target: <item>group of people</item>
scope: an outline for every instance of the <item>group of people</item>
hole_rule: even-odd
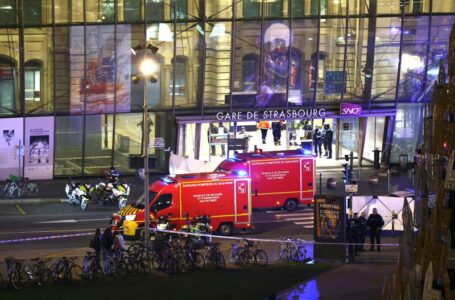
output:
[[[125,242],[123,237],[118,231],[112,232],[112,229],[109,227],[104,230],[102,235],[100,229],[96,229],[95,233],[89,245],[90,248],[94,249],[96,257],[98,264],[101,262],[101,258],[105,263],[110,256],[120,257],[122,252],[125,251]],[[104,268],[107,265],[103,262]],[[103,269],[103,271],[107,272],[107,270]]]
[[[322,145],[324,149],[324,157],[326,157],[329,159],[333,158],[332,157],[332,152],[333,134],[333,130],[331,129],[329,124],[325,124],[324,123],[322,131],[319,126],[315,128],[314,132],[313,133],[313,140],[314,150],[316,157],[322,157]]]
[[[347,226],[347,241],[349,245],[348,249],[349,251],[349,255],[352,259],[361,252],[365,251],[363,244],[365,243],[365,238],[367,234],[369,234],[370,240],[370,247],[369,251],[374,251],[375,245],[378,252],[382,250],[380,250],[381,240],[381,236],[380,238],[382,227],[384,226],[384,222],[382,216],[378,213],[376,208],[373,208],[372,214],[369,215],[368,220],[366,217],[366,211],[361,212],[360,216],[356,212],[348,219]]]
[[[274,142],[274,145],[278,146],[281,145],[281,131],[284,127],[285,122],[283,120],[279,120],[277,121],[273,121],[270,125],[270,121],[259,121],[256,128],[260,129],[261,133],[262,143],[266,145],[266,140],[267,134],[269,129],[272,129],[272,133]]]

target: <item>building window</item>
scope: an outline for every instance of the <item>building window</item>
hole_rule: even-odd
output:
[[[258,55],[254,54],[248,54],[243,57],[242,62],[242,66],[243,90],[246,91],[255,91],[258,79],[258,66],[259,60]]]
[[[260,3],[259,1],[245,0],[243,0],[243,17],[246,18],[254,18],[259,17]]]
[[[27,62],[24,67],[25,81],[25,101],[32,101],[39,102],[41,99],[41,64],[34,62]]]
[[[319,0],[311,0],[311,15],[316,16],[318,15],[318,5]],[[327,1],[325,0],[320,0],[321,11],[321,15],[323,16],[327,14]]]
[[[173,74],[174,68],[173,66],[171,70],[170,93],[172,96],[173,92],[173,85],[175,80],[175,95],[178,96],[186,96],[187,94],[187,58],[183,56],[177,56],[172,60],[172,64],[176,63],[175,64],[175,74]]]
[[[5,25],[15,25],[17,21],[16,18],[16,0],[0,0],[0,8],[1,6],[0,15],[1,20],[0,22]]]
[[[102,21],[105,22],[114,22],[115,10],[115,1],[113,0],[103,0],[102,5]]]
[[[26,24],[40,24],[41,22],[41,1],[33,0],[23,0],[24,22]]]
[[[174,9],[172,6],[171,11],[171,19],[174,19],[174,16],[175,16],[175,19],[183,19],[187,19],[187,10],[188,12],[187,4],[187,0],[174,0],[173,2],[172,0],[172,5],[175,5],[175,10]],[[174,10],[175,11],[175,15],[174,14]]]
[[[316,53],[313,53],[312,57],[311,78],[311,88],[314,88],[315,81],[317,77],[318,87],[318,88],[322,88],[324,87],[325,75],[325,66],[326,54],[320,51],[318,61],[316,58]]]
[[[152,21],[159,21],[164,20],[164,1],[148,0],[147,0],[146,5],[146,18],[147,22]],[[132,1],[135,2],[137,1]]]
[[[10,113],[13,108],[14,110],[14,101],[15,97],[14,92],[15,72],[15,68],[14,63],[10,60],[4,58],[0,58],[0,113]]]
[[[292,3],[292,17],[303,17],[305,13],[305,1],[299,0],[293,0]]]
[[[141,20],[141,2],[136,0],[125,0],[124,3],[124,18],[125,22],[133,22]]]

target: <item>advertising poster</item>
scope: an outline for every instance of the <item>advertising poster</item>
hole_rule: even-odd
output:
[[[9,118],[7,119],[0,119],[0,135],[1,133],[0,142],[0,180],[5,180],[11,175],[19,176],[19,140],[22,146],[24,142],[23,135],[23,118]],[[24,163],[21,161],[21,165]]]
[[[314,248],[314,257],[318,260],[334,260],[341,261],[345,259],[346,253],[345,237],[346,207],[344,197],[326,196],[316,195],[314,203],[314,239],[315,243]]]
[[[71,61],[71,112],[78,113],[84,110],[84,103],[86,102],[85,110],[90,113],[103,112],[114,112],[114,107],[117,112],[130,112],[131,96],[131,29],[129,25],[117,25],[116,31],[114,26],[105,26],[92,26],[86,27],[84,40],[84,30],[77,26],[71,27],[70,31],[71,37],[70,41],[71,45],[70,51]]]
[[[54,117],[34,117],[25,119],[25,151],[24,164],[25,168],[24,171],[25,177],[29,177],[31,179],[53,179],[53,162],[54,140]]]

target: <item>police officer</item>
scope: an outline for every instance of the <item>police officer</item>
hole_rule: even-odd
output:
[[[363,247],[363,246],[365,242],[365,237],[367,233],[367,225],[366,212],[364,211],[362,211],[359,218],[359,243],[358,247],[360,248],[357,250],[361,252],[366,250]]]
[[[353,256],[358,256],[358,248],[357,244],[358,244],[360,240],[359,237],[359,233],[360,225],[357,212],[356,214],[355,212],[352,218],[351,216],[348,220],[348,224],[347,233],[348,233],[349,253],[350,257],[353,258]]]
[[[370,234],[370,251],[374,251],[374,246],[376,241],[377,251],[380,251],[380,236],[383,225],[384,227],[384,222],[382,216],[378,213],[376,208],[373,208],[373,213],[369,215],[367,222],[367,224]]]

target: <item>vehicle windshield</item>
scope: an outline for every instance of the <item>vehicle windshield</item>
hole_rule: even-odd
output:
[[[143,198],[141,198],[134,202],[132,205],[134,208],[143,209],[145,206],[145,202]],[[149,203],[151,203],[153,199],[154,199],[157,194],[156,192],[150,192],[149,195]]]

